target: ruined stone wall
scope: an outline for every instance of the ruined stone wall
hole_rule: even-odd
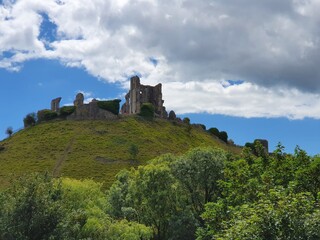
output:
[[[94,99],[93,101],[88,104],[84,104],[84,97],[82,93],[78,93],[75,100],[74,101],[75,111],[67,117],[67,119],[78,120],[95,120],[116,119],[119,117],[118,116],[109,111],[99,108],[98,103],[98,101]],[[51,102],[51,109],[52,111],[59,112],[59,104],[61,100],[60,96],[59,98],[53,99]]]
[[[73,113],[66,118],[69,120],[101,120],[110,119],[110,120],[119,118],[118,117],[118,116],[106,110],[102,109],[98,107],[97,102],[93,101],[88,104],[84,104],[80,106],[77,106],[74,113]]]
[[[60,97],[57,98],[52,100],[51,103],[51,110],[55,112],[58,112],[60,108],[60,102],[62,98]]]
[[[140,109],[143,103],[151,103],[154,105],[156,114],[161,117],[167,117],[167,113],[163,104],[164,102],[162,98],[162,85],[160,84],[153,86],[144,85],[140,84],[140,80],[138,76],[133,76],[130,81],[130,89],[128,93],[125,97],[127,102],[122,106],[121,111],[124,114],[135,114],[140,113]]]

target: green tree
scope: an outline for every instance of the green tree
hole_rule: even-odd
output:
[[[1,239],[40,239],[48,239],[55,235],[56,228],[64,215],[61,206],[62,189],[59,182],[54,183],[51,178],[46,174],[35,174],[30,176],[22,178],[16,182],[12,187],[4,193],[1,205],[0,223]]]
[[[206,211],[202,216],[205,220],[207,224],[207,228],[199,231],[198,239],[205,239],[204,236],[210,236],[211,239],[221,239],[268,240],[273,239],[286,240],[309,239],[317,239],[309,237],[319,234],[315,231],[315,226],[318,226],[319,221],[315,219],[310,222],[310,216],[316,216],[317,211],[314,204],[314,200],[310,194],[306,193],[300,193],[296,194],[286,191],[281,187],[276,189],[272,189],[257,202],[249,204],[244,204],[236,208],[227,207],[227,211],[225,211],[225,206],[211,203],[206,206]],[[222,213],[227,212],[227,218]],[[219,221],[218,226],[215,220]]]
[[[228,143],[228,136],[227,132],[223,131],[222,130],[219,134],[219,138],[226,143]]]
[[[28,113],[24,119],[23,120],[25,129],[27,127],[34,126],[36,123],[36,114],[34,113],[29,113],[29,115]]]
[[[126,220],[122,220],[117,222],[116,222],[111,225],[108,230],[108,238],[106,239],[115,240],[147,240],[152,238],[152,230],[144,225],[140,224],[136,222],[130,222]]]
[[[8,127],[6,130],[6,132],[5,133],[9,136],[7,137],[11,137],[13,133],[13,128],[12,127]]]
[[[226,153],[219,149],[201,148],[197,148],[190,151],[176,161],[172,163],[172,168],[173,174],[179,181],[189,196],[195,216],[200,216],[204,209],[204,206],[207,202],[214,201],[220,196],[221,192],[219,185],[219,181],[223,179],[223,174],[226,158]]]
[[[320,157],[316,156],[312,160],[308,166],[302,167],[298,169],[295,173],[295,177],[297,184],[297,189],[300,191],[306,191],[311,192],[316,199],[318,198],[318,194],[320,191]]]
[[[176,115],[174,111],[172,109],[169,113],[168,119],[172,121],[175,120],[176,120]]]
[[[183,123],[190,125],[190,121],[191,123],[190,118],[186,117],[183,119]]]
[[[209,131],[208,132],[213,135],[219,137],[219,133],[220,133],[218,129],[219,128],[211,128],[207,130]]]
[[[149,164],[130,171],[122,171],[117,175],[117,179],[108,192],[108,201],[110,206],[109,213],[113,216],[119,219],[124,218],[128,220],[133,220],[151,227],[153,230],[153,239],[194,239],[195,226],[195,222],[189,207],[186,204],[187,200],[183,195],[182,189],[174,177],[168,163],[176,159],[170,155],[165,156],[152,160]]]
[[[170,168],[166,165],[162,164],[149,164],[138,168],[138,170],[133,173],[133,180],[129,186],[129,191],[131,195],[133,203],[133,207],[137,212],[139,221],[149,226],[152,226],[154,230],[154,235],[155,239],[168,239],[168,232],[171,217],[176,214],[178,202],[178,196],[176,195],[178,191],[174,177],[172,176]]]
[[[129,148],[129,151],[131,163],[135,162],[137,160],[138,152],[139,154],[139,149],[137,145],[133,144],[131,144]]]

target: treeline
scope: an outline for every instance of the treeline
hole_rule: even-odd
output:
[[[0,223],[1,239],[176,239],[196,239],[200,240],[215,239],[266,239],[293,239],[320,239],[320,209],[319,205],[320,189],[320,156],[311,157],[304,151],[297,147],[294,154],[286,154],[282,145],[278,145],[273,154],[268,154],[260,143],[256,142],[253,148],[244,148],[241,156],[234,156],[219,149],[205,148],[194,149],[181,156],[167,155],[151,160],[148,164],[134,169],[121,171],[111,188],[105,194],[101,189],[101,185],[90,180],[53,179],[47,175],[34,175],[18,181],[1,194]]]

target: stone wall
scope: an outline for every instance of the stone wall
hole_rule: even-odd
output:
[[[60,102],[62,98],[60,97],[57,98],[52,100],[51,103],[51,110],[55,112],[58,112],[60,108]]]
[[[136,114],[140,113],[140,109],[143,103],[152,103],[155,109],[155,114],[160,117],[167,118],[167,113],[163,105],[164,101],[162,98],[162,85],[160,84],[153,86],[144,85],[140,84],[140,80],[138,76],[133,76],[130,81],[130,88],[129,92],[125,95],[126,100],[121,109],[121,114]]]
[[[109,111],[102,109],[98,107],[98,101],[94,99],[89,103],[88,104],[84,104],[84,97],[82,93],[78,93],[75,100],[74,101],[75,110],[71,115],[67,116],[68,121],[69,120],[95,120],[116,119],[119,117]],[[59,112],[59,105],[61,98],[56,98],[51,101],[51,110],[57,112]]]

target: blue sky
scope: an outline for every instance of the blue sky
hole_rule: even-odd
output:
[[[77,92],[82,91],[87,99],[94,98],[106,99],[121,98],[128,89],[129,77],[138,73],[143,84],[163,83],[163,95],[167,110],[175,110],[180,117],[189,116],[194,123],[202,123],[208,127],[217,127],[228,132],[230,138],[240,145],[258,138],[268,139],[271,151],[280,141],[290,153],[298,145],[312,155],[320,152],[320,143],[318,135],[320,128],[320,48],[318,27],[320,23],[320,4],[318,0],[302,1],[285,0],[281,1],[256,1],[252,0],[230,1],[215,0],[209,1],[111,0],[107,1],[61,0],[36,1],[32,0],[0,1],[0,106],[2,110],[0,120],[0,139],[4,138],[6,128],[12,126],[15,130],[22,127],[25,114],[50,107],[51,98],[62,97],[62,104],[72,103]]]

